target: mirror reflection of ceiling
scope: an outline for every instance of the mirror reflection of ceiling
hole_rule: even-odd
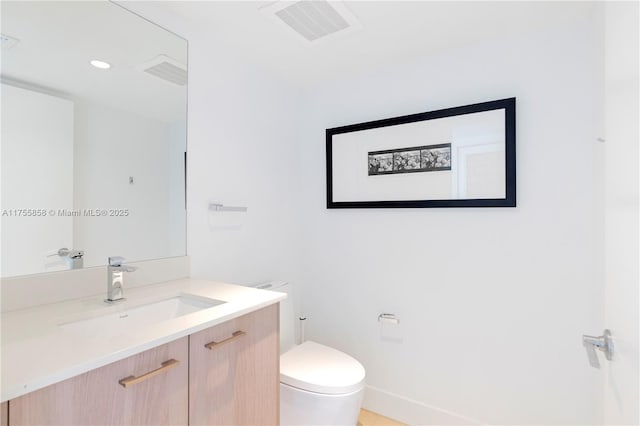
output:
[[[86,100],[169,123],[184,120],[184,106],[186,102],[185,86],[170,82],[143,71],[144,66],[162,55],[171,58],[167,61],[176,67],[186,69],[187,61],[186,41],[167,31],[112,3],[104,1],[71,1],[67,2],[49,1],[2,1],[2,34],[19,41],[12,46],[3,42],[2,53],[2,79],[17,84],[23,83],[63,96]],[[106,70],[95,68],[89,62],[95,59],[111,63],[111,68]]]

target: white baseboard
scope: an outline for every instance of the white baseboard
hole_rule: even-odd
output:
[[[449,411],[442,409],[370,386],[367,386],[363,403],[363,408],[410,425],[418,426],[437,425],[482,425],[483,423]]]

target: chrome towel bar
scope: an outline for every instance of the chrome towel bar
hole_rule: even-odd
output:
[[[247,207],[235,206],[224,206],[223,204],[217,203],[210,203],[209,205],[209,209],[210,211],[219,212],[245,212],[249,209]]]

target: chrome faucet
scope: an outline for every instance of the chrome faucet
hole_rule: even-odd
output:
[[[109,263],[107,268],[108,272],[107,295],[105,302],[112,303],[124,300],[123,292],[124,278],[124,272],[133,272],[138,268],[131,266],[125,266],[123,265],[125,258],[118,256],[108,258]]]

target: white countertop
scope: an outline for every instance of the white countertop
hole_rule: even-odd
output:
[[[1,355],[1,402],[6,401],[180,338],[278,302],[286,298],[286,294],[241,286],[187,278],[173,281],[125,290],[126,301],[112,305],[104,303],[105,295],[54,303],[2,314]],[[187,294],[224,301],[226,303],[138,329],[128,330],[116,336],[101,336],[98,331],[92,336],[84,336],[62,328],[60,324],[122,311],[137,306],[181,295]]]

